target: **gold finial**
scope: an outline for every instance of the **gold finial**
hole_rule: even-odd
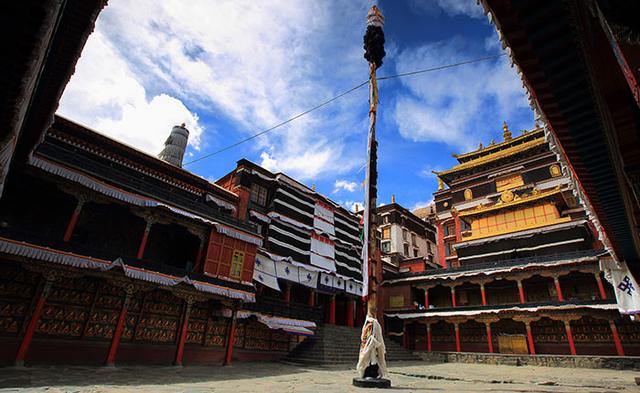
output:
[[[478,150],[482,150],[484,147],[482,142],[480,142],[478,148]]]
[[[503,136],[505,141],[511,140],[512,138],[512,134],[508,127],[508,126],[505,120],[503,123]]]
[[[490,146],[492,146],[496,144],[495,140],[493,138],[490,143]]]
[[[391,203],[395,203],[395,195],[392,194]]]
[[[312,183],[312,188],[311,186],[313,192],[314,190],[315,192],[315,183]]]
[[[440,191],[444,189],[444,184],[441,178],[439,177],[437,177],[438,183],[438,191]]]

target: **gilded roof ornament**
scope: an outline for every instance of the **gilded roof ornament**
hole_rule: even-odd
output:
[[[503,123],[503,137],[505,141],[508,141],[512,139],[512,134],[505,120]]]

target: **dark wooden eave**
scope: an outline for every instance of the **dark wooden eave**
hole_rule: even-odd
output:
[[[550,125],[611,243],[618,258],[626,261],[636,277],[640,277],[640,240],[638,236],[638,222],[640,218],[640,207],[630,188],[628,169],[637,165],[640,160],[640,112],[594,12],[595,2],[574,0],[552,1],[514,0],[483,0],[514,59],[522,71],[524,80]]]

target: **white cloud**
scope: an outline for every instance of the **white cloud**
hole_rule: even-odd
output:
[[[413,204],[412,207],[409,208],[410,211],[414,211],[414,210],[422,207],[426,207],[433,203],[433,199],[431,199],[427,201],[419,201]]]
[[[245,133],[237,138],[268,128],[350,87],[367,73],[367,66],[362,54],[363,18],[370,3],[365,0],[342,2],[297,2],[294,7],[290,1],[280,0],[265,2],[227,0],[223,1],[191,1],[188,6],[177,0],[156,1],[148,0],[134,1],[112,0],[102,13],[97,24],[97,30],[117,51],[112,62],[122,61],[135,73],[133,80],[144,86],[142,95],[155,95],[166,92],[197,108],[229,121]],[[302,180],[347,172],[357,166],[365,149],[345,148],[347,137],[357,130],[365,133],[366,110],[357,111],[357,105],[366,106],[366,88],[359,93],[348,96],[331,106],[313,113],[252,142],[254,148],[274,171],[283,171]],[[79,66],[96,53],[89,50],[96,42],[90,39]],[[227,145],[205,133],[202,142],[213,141],[220,147]],[[84,85],[89,78],[74,76],[78,84]],[[97,117],[100,113],[96,110],[86,118]]]
[[[74,75],[65,92],[60,105],[59,114],[88,125],[99,131],[153,155],[159,154],[173,126],[185,122],[190,132],[189,144],[198,149],[203,128],[199,123],[198,115],[190,111],[179,99],[163,93],[147,98],[147,91],[137,80],[127,63],[117,55],[114,49],[102,33],[97,32],[90,37]]]
[[[356,212],[362,210],[364,207],[364,203],[361,201],[346,200],[348,201],[340,201],[339,204],[343,206],[348,210],[352,212]]]
[[[470,64],[440,72],[429,73],[413,78],[402,78],[401,82],[407,90],[398,95],[395,106],[395,120],[401,135],[407,139],[415,141],[432,141],[443,142],[464,150],[475,148],[479,142],[488,143],[487,136],[499,129],[503,120],[507,120],[528,106],[521,84],[515,72],[509,65],[505,56],[497,60]],[[397,71],[401,72],[451,63],[479,56],[467,47],[468,43],[460,39],[452,39],[447,41],[427,44],[416,49],[406,50],[399,54],[397,61]],[[511,130],[517,130],[517,126],[529,126],[529,124],[514,124]]]
[[[342,190],[350,192],[354,192],[358,186],[359,185],[355,182],[344,180],[336,180],[334,184],[334,188],[333,192],[334,194]]]
[[[436,15],[441,11],[442,11],[449,16],[456,16],[461,15],[473,18],[483,18],[483,10],[481,5],[477,4],[477,0],[412,0],[410,4],[414,10],[432,15]]]

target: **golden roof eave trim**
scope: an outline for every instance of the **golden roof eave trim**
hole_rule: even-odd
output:
[[[528,150],[547,143],[543,136],[524,143],[482,157],[457,165],[450,169],[440,172],[433,172],[438,176],[446,175],[467,169],[476,167],[502,158]]]
[[[463,159],[470,156],[481,153],[493,150],[498,150],[502,147],[506,145],[511,144],[527,137],[530,137],[535,134],[538,133],[544,134],[544,129],[540,127],[529,131],[527,131],[523,134],[508,140],[493,145],[489,145],[480,149],[473,151],[465,153],[459,154],[452,154],[453,157],[457,159]]]

